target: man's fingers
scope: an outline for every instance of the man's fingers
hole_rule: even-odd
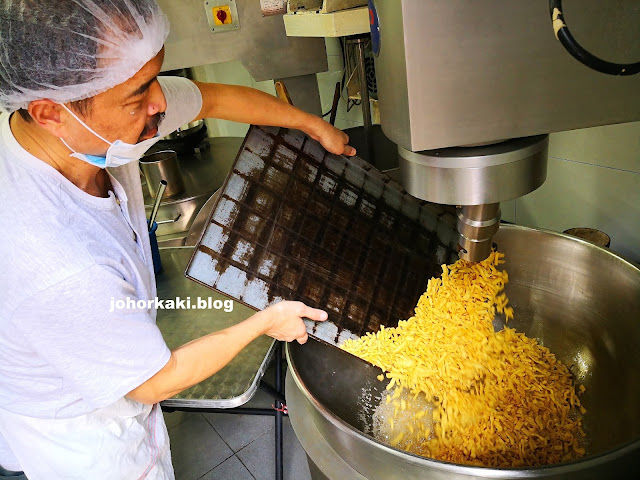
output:
[[[310,320],[317,321],[323,321],[327,320],[328,316],[327,312],[326,312],[322,310],[309,307],[307,307],[305,312],[303,316],[310,319]]]
[[[296,339],[299,344],[304,344],[307,342],[308,338],[308,334],[305,332],[306,333],[302,336]]]
[[[346,147],[345,145],[344,155],[349,156],[353,156],[356,154],[356,150],[354,147],[347,145]]]

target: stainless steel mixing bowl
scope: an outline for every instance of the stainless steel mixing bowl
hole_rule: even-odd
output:
[[[495,238],[499,251],[504,252],[510,280],[506,291],[515,311],[515,319],[508,325],[537,339],[571,369],[577,383],[587,386],[581,401],[588,411],[583,420],[590,444],[587,456],[577,461],[536,468],[499,469],[471,467],[432,460],[403,452],[382,444],[370,436],[373,409],[378,402],[385,385],[374,378],[380,370],[341,351],[314,341],[302,346],[292,343],[288,348],[289,367],[287,398],[292,424],[308,455],[314,479],[382,479],[387,480],[493,478],[511,479],[521,478],[587,479],[635,478],[640,467],[640,303],[640,269],[608,251],[576,238],[561,234],[515,226],[502,226]],[[496,330],[504,326],[500,319],[495,319]]]

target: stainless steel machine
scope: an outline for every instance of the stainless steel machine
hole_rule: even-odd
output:
[[[393,448],[371,435],[372,412],[380,401],[384,383],[375,380],[380,370],[319,342],[288,346],[287,400],[292,424],[309,458],[313,480],[524,478],[573,479],[636,478],[640,459],[640,384],[634,371],[640,363],[640,268],[608,251],[567,235],[515,226],[500,226],[500,202],[527,194],[540,186],[546,179],[548,133],[640,119],[640,75],[627,75],[639,66],[629,62],[640,59],[640,3],[630,0],[603,2],[592,0],[549,2],[522,0],[449,0],[370,0],[373,48],[376,55],[377,84],[383,133],[397,144],[402,184],[411,195],[436,203],[457,205],[460,256],[473,261],[484,259],[494,241],[506,256],[510,282],[505,289],[517,317],[510,325],[548,347],[587,388],[582,400],[587,410],[584,421],[590,444],[584,459],[541,467],[503,468],[473,467],[425,458]],[[562,33],[568,24],[585,51],[609,60],[601,63],[568,44]],[[496,319],[496,330],[504,326]]]
[[[372,0],[370,5],[381,122],[384,134],[397,144],[402,182],[409,193],[427,201],[458,206],[458,227],[462,257],[476,262],[487,257],[500,220],[499,202],[522,196],[536,189],[546,180],[547,133],[640,119],[640,75],[632,76],[632,63],[615,76],[596,71],[575,59],[554,36],[554,28],[562,25],[553,23],[547,2],[494,0],[468,1],[404,0],[395,2]],[[632,0],[606,2],[586,1],[565,1],[562,24],[569,27],[586,48],[605,59],[626,63],[640,58],[640,39],[637,28],[640,17],[640,4]]]

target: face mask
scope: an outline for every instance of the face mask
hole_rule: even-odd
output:
[[[106,140],[87,125],[64,104],[59,104],[66,110],[82,125],[91,133],[106,143],[110,145],[106,153],[105,157],[86,154],[76,152],[61,138],[62,143],[74,153],[69,155],[101,168],[121,166],[131,162],[138,161],[150,147],[160,140],[159,133],[154,137],[135,144],[130,144],[117,140],[112,143]]]

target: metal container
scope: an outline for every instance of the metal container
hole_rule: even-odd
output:
[[[151,196],[155,198],[157,194],[157,186],[161,180],[165,180],[167,184],[165,195],[168,198],[178,195],[186,190],[180,169],[176,152],[171,150],[165,150],[146,155],[140,159],[140,166],[146,181]]]
[[[496,478],[507,479],[532,478],[569,479],[633,478],[640,465],[640,360],[640,269],[611,252],[567,235],[504,224],[494,238],[500,251],[505,253],[510,281],[506,290],[515,311],[515,318],[509,325],[531,337],[536,338],[570,368],[577,382],[588,388],[580,400],[588,411],[584,418],[585,429],[591,441],[587,456],[577,461],[543,467],[506,469],[472,467],[437,461],[409,454],[380,443],[364,432],[371,431],[371,415],[385,385],[374,378],[380,370],[341,351],[313,341],[304,346],[289,344],[287,351],[289,362],[287,398],[292,424],[310,459],[310,467],[314,479],[381,479],[388,480]]]
[[[192,135],[201,130],[205,128],[204,120],[197,120],[183,125],[174,131],[167,135],[164,139],[172,140],[179,139]]]
[[[575,228],[565,229],[563,233],[584,239],[598,246],[603,247],[610,247],[611,239],[609,235],[602,231],[592,228],[580,227]]]
[[[157,218],[158,228],[158,245],[163,247],[184,245],[188,232],[200,210],[211,196],[221,185],[235,159],[243,139],[234,137],[218,137],[207,139],[208,148],[197,154],[193,153],[180,155],[178,159],[185,188],[182,193],[169,198],[165,197],[161,203]],[[145,207],[148,216],[151,210],[153,198],[148,188],[157,185],[147,183],[143,188]]]

